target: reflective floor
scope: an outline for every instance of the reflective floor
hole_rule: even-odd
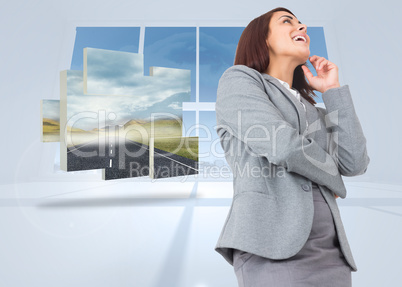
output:
[[[232,185],[231,181],[221,182],[196,181],[189,177],[185,182],[173,181],[139,182],[134,180],[87,182],[38,182],[0,185],[0,276],[3,286],[98,286],[135,286],[146,287],[173,286],[177,287],[238,286],[232,266],[213,250],[230,207],[232,195]],[[402,186],[354,182],[346,184],[348,195],[346,199],[337,199],[348,238],[359,270],[353,274],[353,286],[395,286],[400,280],[400,266],[402,234]]]

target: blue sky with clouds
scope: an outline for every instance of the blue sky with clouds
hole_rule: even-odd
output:
[[[83,70],[83,48],[88,47],[136,53],[138,53],[140,31],[140,27],[77,27],[72,60],[71,63],[71,70]]]
[[[196,116],[196,112],[194,111],[183,111],[183,120],[182,133],[183,137],[195,137],[196,135],[196,128],[195,124]]]
[[[88,94],[119,95],[136,96],[137,100],[133,103],[139,108],[143,109],[156,103],[165,100],[175,94],[180,93],[189,93],[191,81],[189,70],[161,67],[152,67],[152,76],[143,76],[143,55],[141,54],[90,48],[86,48],[87,63],[84,63],[84,76],[86,72],[87,78]]]
[[[181,69],[186,69],[191,71],[191,97],[190,101],[195,101],[196,95],[196,27],[145,27],[144,52],[144,65],[145,75],[149,75],[149,67],[153,66],[166,67]]]
[[[156,66],[191,70],[191,101],[195,101],[196,63],[196,27],[146,27],[144,43],[144,74],[149,76],[149,66]],[[215,101],[217,85],[220,77],[224,71],[233,64],[236,46],[244,27],[200,27],[200,58],[199,83],[200,101]],[[71,70],[82,70],[82,56],[84,47],[88,47],[138,53],[140,27],[77,27],[76,37],[71,65]],[[310,50],[312,55],[316,55],[328,58],[323,27],[308,27],[308,33],[311,39]],[[321,93],[315,92],[320,97],[315,100],[322,103]],[[316,75],[314,68],[309,63],[311,72]]]
[[[41,109],[42,114],[42,118],[46,118],[54,120],[59,122],[60,120],[60,101],[58,100],[51,100],[45,99],[43,100],[42,101],[42,111]]]
[[[183,69],[189,69],[191,73],[191,101],[195,100],[196,64],[196,27],[146,27],[144,43],[144,74],[149,75],[149,66],[169,67]],[[216,91],[219,79],[223,72],[233,64],[236,46],[244,27],[200,27],[200,68],[199,72],[200,88],[200,101],[214,102],[216,98]],[[138,53],[139,37],[139,27],[78,27],[71,68],[82,70],[82,48],[89,47]],[[316,55],[328,58],[323,27],[308,27],[308,33],[311,39],[310,50],[312,55]],[[215,116],[212,111],[209,117],[200,116],[200,123],[206,122],[212,127]],[[315,91],[319,98],[315,98],[317,102],[322,102],[321,93]],[[310,70],[316,75],[315,70],[308,61]],[[193,118],[192,112],[188,113],[189,118]]]
[[[91,130],[98,127],[98,112],[104,110],[106,114],[106,120],[105,125],[123,125],[133,119],[146,119],[150,114],[150,110],[158,112],[170,113],[174,115],[181,115],[182,112],[180,107],[174,105],[175,101],[171,102],[160,101],[145,109],[141,109],[138,105],[135,104],[136,96],[111,96],[85,95],[82,93],[83,87],[83,75],[82,71],[67,70],[67,118],[72,120],[67,124],[84,130]],[[182,95],[178,94],[174,96],[178,103],[183,97],[189,97],[189,94]],[[109,113],[113,113],[117,116],[112,120],[108,120]]]
[[[323,27],[308,27],[307,32],[307,33],[310,38],[310,56],[317,55],[325,58],[328,59],[328,55],[326,45],[324,32]],[[315,93],[318,97],[314,97],[315,101],[318,103],[322,103],[322,93],[318,92],[319,91],[314,91]],[[317,74],[311,63],[308,61],[308,67],[315,77]]]
[[[135,119],[148,120],[152,113],[167,113],[182,118],[182,102],[190,100],[190,71],[186,70],[161,67],[153,67],[153,76],[143,76],[143,58],[142,54],[91,48],[86,48],[87,61],[84,65],[84,71],[68,71],[67,83],[68,93],[68,118],[81,112],[90,111],[106,110],[107,114],[111,112],[115,113],[117,117],[111,124],[124,124],[130,120]],[[77,127],[87,130],[96,128],[94,119],[85,118],[77,122]],[[84,78],[85,72],[87,79],[87,94],[83,94]]]
[[[226,69],[233,65],[236,47],[244,27],[200,27],[199,36],[200,47],[199,56],[200,69],[199,84],[200,101],[207,102],[216,102],[216,93],[219,79]]]

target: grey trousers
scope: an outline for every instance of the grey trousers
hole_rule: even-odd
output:
[[[313,187],[314,209],[314,216],[312,230],[306,243],[300,251],[295,255],[289,258],[280,260],[275,260],[248,253],[240,250],[234,249],[234,262],[233,266],[238,281],[239,287],[263,287],[261,286],[289,287],[352,287],[351,269],[341,252],[331,211],[328,206],[317,185],[314,182]]]

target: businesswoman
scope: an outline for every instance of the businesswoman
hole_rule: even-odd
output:
[[[346,198],[346,189],[341,176],[355,176],[365,173],[370,160],[366,148],[366,140],[356,113],[348,85],[339,85],[337,65],[324,58],[314,55],[310,57],[310,40],[306,25],[300,22],[292,12],[280,6],[251,21],[242,34],[237,47],[234,65],[225,71],[219,82],[216,105],[217,133],[234,177],[234,193],[232,205],[215,249],[233,266],[240,286],[257,287],[261,286],[292,287],[297,286],[342,287],[351,286],[351,272],[357,270],[341,219],[336,198]],[[317,107],[312,95],[314,90],[321,92],[325,108]],[[314,77],[307,65],[308,59],[318,73]]]

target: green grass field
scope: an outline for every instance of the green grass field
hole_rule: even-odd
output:
[[[154,138],[154,147],[159,149],[179,155],[193,160],[198,162],[198,137],[182,137],[178,138]]]
[[[44,118],[43,117],[42,126],[42,141],[45,142],[59,142],[60,140],[60,126],[59,122],[50,119]]]
[[[124,138],[145,144],[149,145],[149,138],[153,136],[155,138],[169,138],[182,137],[182,122],[174,120],[169,120],[158,120],[154,122],[153,127],[151,122],[146,122],[148,123],[138,125],[136,124],[131,125],[124,128],[119,131],[119,136]],[[152,128],[154,129],[152,133]]]

